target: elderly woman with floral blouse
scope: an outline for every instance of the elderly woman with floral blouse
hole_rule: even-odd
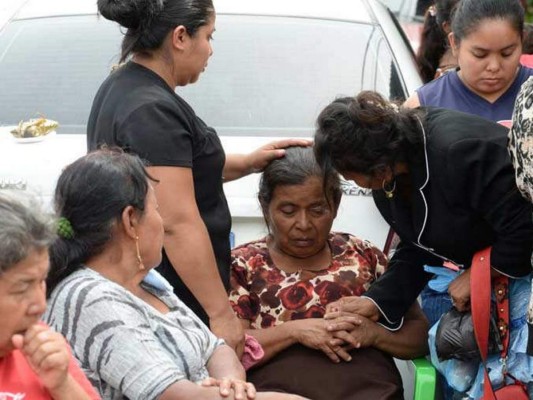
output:
[[[330,231],[341,199],[340,183],[337,175],[327,180],[328,186],[324,187],[322,173],[310,148],[295,148],[288,149],[284,158],[274,161],[265,169],[260,184],[259,199],[269,231],[265,238],[239,246],[232,251],[232,264],[230,301],[245,330],[261,344],[265,353],[257,366],[249,372],[249,379],[259,388],[271,390],[287,390],[316,399],[348,399],[355,398],[390,399],[403,398],[400,378],[391,357],[412,358],[425,354],[427,350],[427,322],[416,303],[411,307],[403,327],[395,332],[388,331],[378,324],[364,317],[339,315],[333,319],[324,319],[326,305],[342,297],[362,295],[384,270],[387,260],[383,253],[371,244],[349,234]]]

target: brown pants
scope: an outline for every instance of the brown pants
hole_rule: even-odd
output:
[[[373,348],[351,350],[352,360],[348,362],[332,363],[322,351],[310,349],[301,345],[293,345],[275,357],[266,364],[248,371],[248,380],[254,384],[258,391],[271,391],[298,394],[313,400],[403,400],[403,389],[401,377],[391,356]]]

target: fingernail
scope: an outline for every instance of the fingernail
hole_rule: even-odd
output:
[[[348,357],[347,362],[350,362],[352,359],[352,357]]]

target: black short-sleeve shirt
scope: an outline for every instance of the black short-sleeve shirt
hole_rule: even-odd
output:
[[[213,128],[207,126],[194,112],[187,102],[177,95],[162,78],[150,70],[133,62],[129,62],[114,72],[103,82],[94,99],[88,123],[87,146],[89,151],[97,149],[103,145],[116,146],[138,155],[152,166],[171,166],[192,168],[196,200],[199,211],[208,231],[224,286],[228,289],[230,259],[229,236],[231,225],[231,217],[223,189],[222,173],[225,161],[225,155],[219,138]],[[159,269],[175,288],[175,293],[207,323],[207,316],[197,301],[178,276],[163,251],[163,260]]]

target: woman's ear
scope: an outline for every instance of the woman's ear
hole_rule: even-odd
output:
[[[122,228],[126,235],[134,239],[138,236],[137,233],[137,229],[139,221],[138,218],[138,214],[132,205],[125,207],[123,211],[121,216],[121,220]]]
[[[391,166],[385,165],[383,165],[376,169],[373,173],[373,178],[378,180],[380,181],[384,181],[388,182],[393,180],[395,175]]]
[[[447,35],[451,32],[451,27],[449,22],[447,21],[446,21],[442,23],[441,26],[442,31]]]
[[[455,37],[453,32],[450,32],[448,35],[448,40],[450,44],[450,47],[455,58],[456,56],[457,58],[458,48],[458,44]]]
[[[183,25],[179,25],[171,31],[171,41],[172,47],[177,49],[180,50],[184,50],[186,46],[187,41],[189,38],[189,34],[188,36],[187,30]]]

